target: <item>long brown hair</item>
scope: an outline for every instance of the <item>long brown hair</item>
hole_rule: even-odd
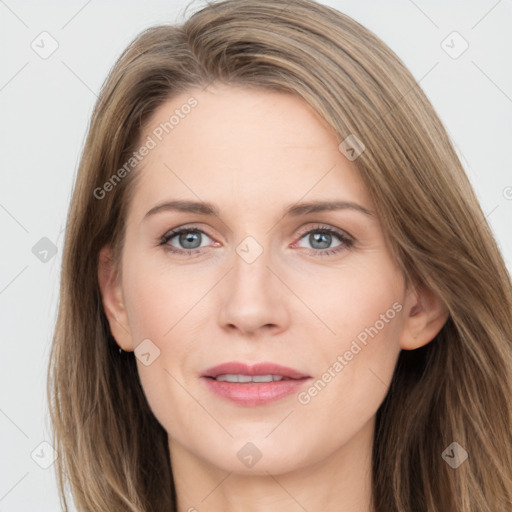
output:
[[[79,511],[150,511],[177,510],[166,432],[151,412],[142,390],[133,353],[119,354],[103,310],[98,281],[98,254],[106,243],[114,247],[116,263],[121,258],[125,216],[137,168],[118,181],[99,200],[97,191],[124,165],[140,144],[141,126],[158,107],[174,95],[216,82],[287,92],[301,97],[332,127],[340,141],[353,134],[366,146],[355,162],[374,202],[392,252],[409,282],[423,283],[440,295],[450,315],[437,337],[424,347],[400,353],[390,389],[377,414],[373,456],[373,503],[377,512],[509,512],[512,508],[512,283],[490,229],[442,123],[420,87],[396,55],[376,36],[345,14],[308,0],[226,0],[209,4],[180,25],[164,25],[146,29],[125,50],[109,74],[93,112],[67,220],[61,278],[59,311],[51,353],[48,387],[54,446],[59,455],[56,465],[61,502],[66,512],[68,487]],[[442,456],[454,441],[468,453],[468,459],[455,468]]]

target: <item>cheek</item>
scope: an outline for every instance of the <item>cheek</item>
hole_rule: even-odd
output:
[[[187,304],[191,303],[186,297],[191,293],[182,285],[176,287],[170,278],[170,271],[167,276],[153,269],[139,266],[137,273],[126,287],[126,305],[135,347],[143,340],[149,339],[150,364],[144,364],[144,357],[136,357],[139,379],[150,408],[158,422],[169,432],[180,437],[185,436],[186,430],[182,425],[189,425],[194,422],[191,415],[190,398],[183,389],[183,377],[180,369],[193,350],[190,339],[179,336],[181,324],[186,322]],[[174,412],[179,410],[179,416]]]
[[[163,350],[172,336],[175,329],[179,328],[179,323],[183,320],[200,297],[201,281],[198,276],[187,272],[181,267],[159,263],[155,265],[150,257],[135,259],[127,263],[126,284],[124,288],[126,306],[132,332],[139,339],[150,338]]]
[[[360,425],[374,414],[384,398],[391,380],[400,349],[399,338],[402,327],[402,317],[403,283],[401,275],[387,259],[381,259],[377,264],[358,268],[344,269],[337,281],[325,280],[324,294],[320,294],[318,288],[311,302],[318,314],[335,334],[327,332],[315,347],[318,352],[310,355],[317,361],[316,368],[318,372],[312,385],[297,399],[315,418],[331,422],[334,418],[350,428]],[[321,349],[321,361],[317,357]]]
[[[380,281],[376,278],[363,284],[360,280],[356,286],[352,286],[351,293],[344,297],[344,302],[337,329],[342,339],[346,341],[357,340],[362,346],[369,347],[371,339],[377,341],[374,345],[375,351],[381,346],[394,342],[399,317],[399,313],[402,308],[400,302],[401,297],[386,278]]]
[[[402,278],[400,273],[386,257],[378,259],[376,254],[371,263],[351,265],[324,273],[318,272],[313,279],[306,280],[296,287],[298,295],[306,298],[310,309],[323,324],[321,337],[322,342],[316,346],[331,355],[349,349],[351,342],[356,339],[369,347],[369,340],[380,340],[375,345],[381,346],[398,341],[397,334],[400,328],[399,311],[401,307],[400,302],[403,298]],[[312,335],[312,323],[305,321],[303,328]]]
[[[191,366],[188,361],[199,352],[200,335],[196,336],[194,316],[201,308],[199,301],[211,285],[199,275],[186,272],[183,268],[155,265],[147,262],[149,258],[125,259],[123,287],[125,304],[135,348],[144,340],[151,340],[149,347],[151,364],[143,364],[143,358],[136,360],[140,381],[151,409],[158,421],[170,431],[181,432],[182,426],[188,424],[187,417],[190,411],[190,398],[179,383],[184,384],[184,370]],[[179,421],[173,411],[180,410]]]

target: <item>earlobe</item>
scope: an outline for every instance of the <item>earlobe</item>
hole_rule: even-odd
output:
[[[133,351],[133,344],[126,311],[123,301],[122,289],[115,269],[112,260],[110,247],[106,246],[100,250],[98,262],[98,281],[104,310],[109,323],[111,332],[118,345],[125,351]]]
[[[409,292],[406,302],[404,325],[400,337],[400,346],[405,350],[413,350],[421,347],[433,340],[443,327],[449,317],[449,313],[442,299],[432,290],[425,285],[421,284],[415,286],[414,291]]]

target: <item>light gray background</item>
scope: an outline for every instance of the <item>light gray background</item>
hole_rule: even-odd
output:
[[[2,236],[0,276],[1,346],[0,373],[0,511],[59,511],[53,464],[45,470],[37,464],[51,461],[51,447],[39,444],[50,439],[45,390],[48,356],[56,314],[63,231],[78,160],[96,95],[112,64],[135,35],[150,25],[183,21],[184,0],[148,1],[28,1],[0,0],[0,130],[1,152],[0,224]],[[512,270],[512,176],[510,157],[512,134],[512,31],[512,4],[510,0],[450,1],[403,0],[389,1],[323,0],[361,22],[383,39],[404,61],[427,94],[445,124],[473,184],[507,262]],[[440,45],[455,30],[469,43],[469,48],[455,60]],[[31,47],[32,40],[41,47],[40,32],[47,31],[58,43],[58,48],[48,59],[42,59]],[[57,247],[56,255],[43,263],[31,250],[45,236]],[[451,53],[461,48],[460,41],[451,37],[443,44],[452,46]],[[194,1],[192,11],[203,4]]]

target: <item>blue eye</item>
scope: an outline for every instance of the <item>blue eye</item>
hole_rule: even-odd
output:
[[[307,237],[307,239],[312,248],[308,250],[308,254],[325,256],[338,253],[353,246],[355,240],[344,233],[325,226],[318,226],[303,233],[300,239],[301,240]],[[326,247],[331,245],[333,237],[338,239],[340,243],[334,247]]]
[[[306,237],[312,248],[307,248],[307,254],[315,256],[319,255],[324,256],[338,253],[351,247],[354,245],[354,239],[340,231],[324,226],[320,225],[301,234],[300,241]],[[175,229],[162,236],[158,245],[163,246],[165,250],[176,254],[192,256],[200,254],[208,245],[201,245],[202,237],[206,236],[211,242],[211,238],[202,230],[194,226],[188,226]],[[334,238],[339,240],[339,244],[334,247],[330,247]],[[177,243],[180,247],[170,243],[173,239],[177,239]],[[296,247],[297,243],[292,245]]]
[[[200,253],[202,248],[201,245],[201,238],[203,235],[209,238],[204,231],[197,228],[187,227],[178,228],[164,235],[161,240],[160,245],[165,246],[165,249],[171,252],[187,254],[190,255]],[[175,238],[176,238],[179,244],[181,244],[183,248],[173,246],[168,243]]]

